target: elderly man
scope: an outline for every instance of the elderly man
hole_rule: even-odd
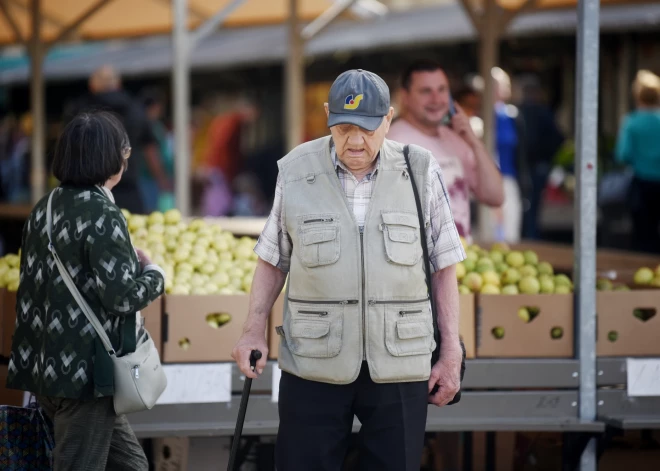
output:
[[[267,352],[265,333],[268,316],[289,275],[283,325],[277,328],[281,341],[279,364],[282,371],[279,402],[280,425],[276,448],[277,470],[341,470],[355,415],[361,422],[360,470],[419,471],[428,403],[442,406],[450,402],[460,387],[461,350],[458,332],[458,296],[454,265],[466,257],[450,210],[442,173],[431,152],[412,146],[409,152],[412,170],[422,198],[433,290],[439,318],[432,318],[426,282],[417,210],[402,145],[385,139],[393,115],[388,87],[379,76],[359,69],[341,74],[331,88],[326,109],[331,135],[299,146],[280,161],[276,196],[271,215],[255,249],[260,258],[252,285],[249,315],[233,355],[245,376],[255,378],[266,367],[265,354],[257,364],[256,373],[248,366],[251,349]],[[432,366],[430,357],[435,347],[432,322],[437,322],[441,337],[440,360]]]

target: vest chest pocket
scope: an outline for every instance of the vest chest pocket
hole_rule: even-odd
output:
[[[335,305],[315,306],[308,306],[297,309],[292,306],[288,340],[288,347],[294,355],[313,358],[328,358],[337,356],[341,352],[343,325],[343,309],[339,306]]]
[[[320,266],[333,264],[339,259],[340,251],[340,237],[339,228],[336,223],[332,222],[327,223],[316,223],[308,227],[302,227],[300,234],[300,256],[301,262],[305,267],[312,268]]]
[[[404,212],[383,212],[382,215],[383,222],[380,227],[383,233],[386,256],[389,262],[401,265],[412,266],[416,264],[421,260],[422,254],[418,219],[416,214]]]
[[[385,341],[387,349],[391,355],[398,357],[427,354],[431,353],[435,347],[435,343],[433,339],[433,329],[431,316],[429,309],[428,300],[424,303],[415,305],[389,305],[385,307]]]

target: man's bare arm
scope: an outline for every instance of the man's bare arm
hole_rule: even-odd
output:
[[[474,152],[476,163],[476,184],[473,190],[478,201],[492,207],[498,207],[502,205],[504,201],[503,180],[500,172],[495,163],[493,158],[491,157],[483,143],[475,135],[475,139],[468,143]]]
[[[437,321],[441,337],[441,358],[444,351],[451,352],[460,351],[459,334],[459,302],[458,287],[455,270],[455,265],[451,265],[434,273],[432,277],[432,288],[438,317]]]
[[[282,291],[286,280],[287,274],[265,261],[258,259],[257,265],[251,287],[249,309],[248,317],[244,325],[244,332],[264,332],[266,328],[269,315],[276,300]]]
[[[268,319],[273,305],[283,288],[287,275],[277,268],[259,258],[251,289],[248,316],[243,328],[243,333],[232,351],[232,356],[236,361],[240,369],[247,377],[256,378],[257,374],[250,369],[250,355],[252,350],[261,350],[262,356],[256,365],[256,373],[261,374],[266,365],[268,349],[266,338],[266,331]]]

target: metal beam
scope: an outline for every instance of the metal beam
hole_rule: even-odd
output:
[[[45,154],[45,89],[43,71],[43,65],[45,53],[41,39],[41,0],[31,0],[30,4],[32,32],[29,48],[31,75],[30,95],[31,99],[31,111],[33,126],[31,140],[31,203],[36,204],[46,192]]]
[[[64,27],[65,24],[62,20],[44,12],[43,13],[43,9],[40,13],[41,19],[44,22],[52,24],[54,26],[60,27]],[[17,7],[20,8],[29,14],[31,14],[31,8],[30,4],[17,0],[7,0],[8,2]]]
[[[576,287],[576,333],[578,358],[580,362],[579,415],[582,420],[594,420],[597,415],[596,382],[596,269],[597,157],[599,66],[599,20],[600,0],[578,0],[576,99],[576,160],[575,164],[577,181],[574,222],[575,232],[574,236],[576,257],[575,261]],[[581,457],[581,471],[595,471],[597,467],[596,440],[591,438]]]
[[[187,16],[187,0],[172,0],[173,24],[173,92],[175,151],[175,191],[176,205],[184,217],[190,216],[190,128],[190,73]]]
[[[287,153],[302,142],[304,133],[304,88],[305,84],[304,73],[303,42],[299,31],[298,8],[298,0],[289,0],[288,41],[288,51],[285,72],[285,115],[285,126]]]
[[[334,21],[338,17],[353,5],[358,0],[339,0],[334,3],[326,10],[310,23],[304,27],[301,33],[302,38],[306,41],[311,39]]]
[[[75,19],[67,26],[52,40],[47,43],[49,47],[62,40],[67,38],[87,20],[105,6],[113,0],[98,0]]]
[[[0,0],[0,10],[3,14],[7,21],[15,36],[17,41],[22,43],[26,42],[24,37],[19,27],[9,9],[7,0]]]
[[[189,48],[191,52],[199,42],[214,32],[219,25],[237,8],[246,0],[232,0],[231,2],[205,21],[205,22],[196,28],[194,32],[190,33],[189,38]]]

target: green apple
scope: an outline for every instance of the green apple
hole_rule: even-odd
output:
[[[516,268],[521,268],[525,263],[525,258],[523,254],[519,251],[510,251],[506,256],[505,260],[507,264],[511,267]]]
[[[611,291],[613,288],[613,284],[611,280],[604,278],[599,278],[596,283],[596,289],[599,291]]]
[[[531,318],[531,317],[530,313],[528,309],[524,307],[521,307],[518,311],[517,315],[523,322],[528,323],[530,322]]]
[[[540,291],[540,284],[537,278],[530,276],[522,277],[518,285],[520,292],[524,294],[538,294]]]
[[[528,276],[533,277],[537,277],[538,275],[537,269],[534,266],[530,265],[524,265],[524,266],[519,269],[519,270],[521,277],[525,277]]]
[[[182,217],[181,212],[177,209],[170,209],[164,213],[164,223],[170,225],[179,224],[177,223],[181,222]]]
[[[537,266],[537,268],[539,275],[545,274],[549,275],[553,275],[554,274],[554,270],[552,266],[549,262],[540,262]]]
[[[530,250],[526,250],[523,254],[525,261],[526,265],[537,265],[538,263],[538,257],[536,253]]]
[[[519,291],[517,285],[513,284],[510,284],[503,286],[501,290],[501,294],[506,295],[515,295],[519,294]]]
[[[457,280],[461,280],[466,274],[466,270],[465,265],[461,262],[457,263],[455,268],[456,272],[456,276]]]
[[[492,295],[496,294],[500,294],[500,290],[499,287],[492,284],[484,284],[480,291],[481,294],[488,294]]]
[[[513,268],[508,268],[502,275],[501,280],[503,284],[515,284],[519,282],[521,278],[521,274],[517,269]]]
[[[191,289],[189,285],[185,284],[175,284],[171,290],[171,294],[176,295],[189,295],[191,291]]]
[[[491,250],[489,256],[492,261],[496,263],[505,261],[504,260],[504,255],[501,251],[495,250]]]
[[[482,288],[483,282],[481,275],[475,272],[467,273],[463,280],[463,284],[468,287],[471,291],[476,293]]]
[[[486,271],[481,274],[482,276],[483,283],[486,285],[492,285],[498,287],[499,287],[501,283],[500,281],[500,277],[496,272],[492,271]]]
[[[197,239],[197,235],[189,230],[185,230],[187,231],[181,233],[178,238],[179,242],[182,242],[187,243],[192,245],[195,241]]]
[[[654,272],[650,268],[644,267],[637,270],[634,275],[634,283],[640,285],[646,285],[650,284],[654,277]]]
[[[569,294],[573,291],[571,291],[571,287],[564,285],[556,285],[555,288],[555,294]]]
[[[539,279],[540,285],[540,292],[546,294],[551,294],[555,292],[555,284],[553,279],[548,276],[541,279]]]
[[[471,294],[471,292],[469,288],[465,285],[462,284],[458,286],[459,295],[460,294]]]

